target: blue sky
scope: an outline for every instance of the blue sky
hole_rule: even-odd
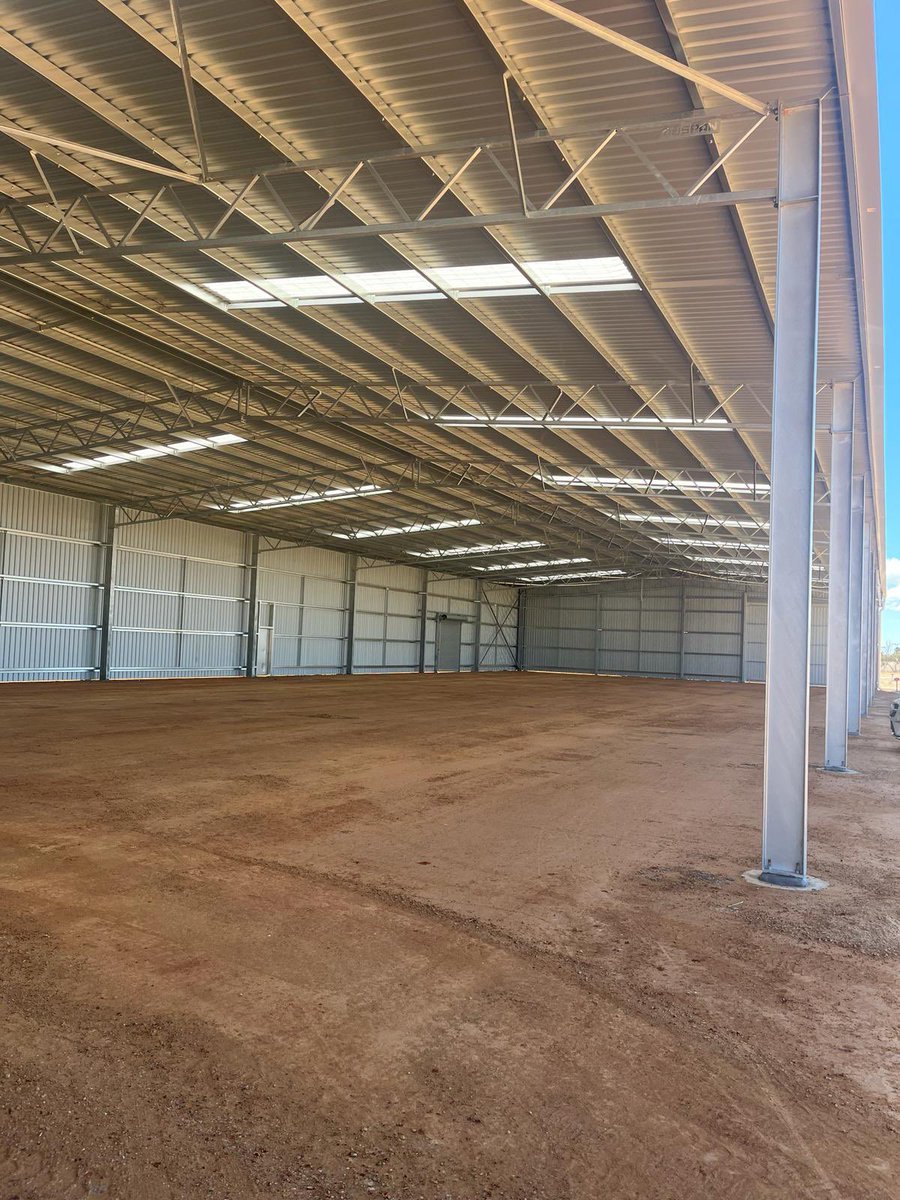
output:
[[[900,205],[900,16],[899,0],[875,0],[883,199],[882,208],[885,292],[886,484],[888,579],[888,607],[884,614],[882,638],[884,644],[900,644],[900,414],[897,396],[900,384],[900,222],[896,218]]]

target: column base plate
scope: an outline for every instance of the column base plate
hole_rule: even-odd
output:
[[[828,887],[828,882],[813,876],[780,875],[776,873],[754,869],[743,872],[742,877],[745,881],[755,886],[775,888],[781,891],[818,891]]]

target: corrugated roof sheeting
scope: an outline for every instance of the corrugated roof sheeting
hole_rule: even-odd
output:
[[[235,389],[246,379],[282,398],[308,379],[333,394],[363,379],[394,424],[316,428],[272,417],[246,444],[225,451],[83,473],[71,485],[100,498],[190,489],[226,470],[235,481],[372,455],[468,456],[526,464],[546,454],[555,462],[705,471],[718,476],[767,464],[772,343],[767,309],[774,284],[775,215],[771,207],[638,213],[586,220],[413,233],[202,250],[177,245],[217,221],[251,172],[292,160],[335,163],[280,177],[278,193],[299,220],[321,203],[354,159],[455,141],[457,148],[380,164],[391,198],[368,168],[353,178],[321,221],[323,230],[416,214],[479,142],[494,141],[438,204],[434,217],[516,209],[518,200],[501,75],[508,68],[525,188],[542,205],[607,128],[674,117],[697,99],[683,81],[514,0],[370,0],[366,4],[181,0],[211,183],[163,197],[141,226],[141,237],[173,246],[126,262],[98,259],[12,268],[0,281],[0,404],[11,417],[20,405],[29,420],[104,409],[168,387]],[[46,1],[6,12],[0,120],[196,175],[199,156],[186,104],[168,4],[161,0]],[[314,275],[610,256],[623,252],[642,288],[623,293],[511,296],[253,309],[207,305],[177,285]],[[768,101],[829,95],[836,83],[826,0],[739,4],[699,0],[665,0],[675,34],[689,63]],[[467,430],[404,426],[403,379],[427,383],[433,400],[448,400],[467,377],[497,380],[489,402],[536,413],[542,402],[564,412],[593,383],[580,412],[655,412],[669,419],[690,413],[690,363],[714,385],[694,389],[698,416],[729,396],[723,412],[748,429],[735,433]],[[675,126],[616,134],[562,203],[662,196],[667,182],[682,193],[752,120],[700,91],[714,119],[715,147]],[[482,494],[499,540],[562,513],[580,523],[593,555],[649,566],[654,548],[633,524],[617,541],[605,514],[616,510],[708,514],[755,512],[741,497],[553,495],[520,509],[518,494],[499,483]],[[839,108],[833,97],[824,101],[824,185],[820,376],[856,376],[861,365]],[[151,194],[132,168],[67,149],[41,148],[41,162],[51,186],[67,197],[86,186],[133,185],[131,193],[94,197],[94,212],[114,239],[125,235]],[[584,0],[579,10],[666,54],[673,52],[656,0]],[[733,189],[771,188],[775,177],[775,129],[770,120],[729,161],[722,174]],[[230,234],[284,230],[285,205],[254,187],[228,220]],[[0,174],[10,195],[45,191],[26,148],[8,137],[0,146]],[[347,501],[346,521],[435,507],[435,495],[425,492]],[[234,516],[233,521],[286,532],[294,518],[311,537],[308,511]],[[49,234],[57,212],[46,198],[22,214],[22,228],[39,242]],[[518,396],[520,383],[544,379],[571,381],[543,401]],[[82,212],[73,227],[80,244],[104,244],[102,229]],[[586,132],[557,144],[526,141],[543,128]],[[389,546],[400,556],[423,541],[407,535]],[[222,412],[236,420],[247,402],[225,399]],[[0,237],[19,246],[20,232],[3,223]],[[819,453],[827,472],[828,434],[819,434]],[[827,389],[820,395],[820,420],[830,414]],[[28,282],[30,290],[10,289],[12,275]]]

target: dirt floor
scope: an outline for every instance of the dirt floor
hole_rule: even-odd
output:
[[[0,934],[0,1200],[365,1197],[399,1200],[773,1200],[895,1200],[900,1193],[900,750],[879,710],[851,745],[858,776],[811,775],[811,870],[831,883],[821,894],[789,894],[748,886],[740,876],[759,856],[762,687],[751,686],[528,674],[4,686],[0,691],[4,785]],[[820,754],[823,695],[813,694],[812,754]]]

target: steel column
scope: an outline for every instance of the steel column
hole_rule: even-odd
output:
[[[474,637],[474,654],[472,671],[477,673],[480,669],[481,647],[482,615],[483,593],[483,581],[479,578],[476,582],[475,607],[476,607]]]
[[[880,684],[880,629],[879,586],[876,553],[873,547],[872,588],[872,601],[870,613],[871,628],[870,635],[870,672],[869,676],[870,696],[870,706],[874,700]]]
[[[422,572],[420,613],[418,659],[418,673],[425,673],[427,634],[428,593],[429,571],[425,568]],[[435,640],[435,655],[437,648],[437,634]]]
[[[849,604],[848,675],[848,734],[855,736],[860,733],[860,708],[862,637],[862,595],[864,504],[864,476],[854,476],[852,480],[851,501],[850,583]]]
[[[595,596],[594,617],[594,668],[593,672],[595,675],[599,674],[601,632],[601,593],[598,591]]]
[[[871,609],[871,565],[872,561],[871,548],[872,542],[870,521],[866,518],[863,530],[863,541],[861,587],[861,615],[859,693],[859,705],[860,717],[868,715],[869,705],[869,680]]]
[[[846,383],[835,383],[833,390],[833,407],[831,443],[830,526],[825,744],[825,770],[844,772],[847,768],[847,745],[849,698],[849,645],[851,546],[851,502],[853,455],[853,385]]]
[[[258,645],[258,580],[259,534],[247,534],[246,568],[248,577],[247,584],[248,607],[245,674],[249,678],[255,678],[257,673]]]
[[[874,619],[872,623],[875,627],[872,631],[872,696],[876,695],[881,689],[881,578],[877,577],[875,583],[875,598]]]
[[[102,514],[103,530],[101,576],[101,594],[98,657],[98,679],[105,682],[109,677],[110,645],[110,634],[115,567],[117,507],[104,504]]]
[[[347,676],[353,674],[354,631],[355,619],[356,581],[358,565],[358,556],[351,553],[348,557],[347,598],[347,615],[345,661],[344,672]]]
[[[527,588],[518,589],[515,665],[516,671],[523,671],[525,667],[526,623],[526,606]]]
[[[792,887],[806,887],[808,733],[812,551],[815,462],[815,409],[818,315],[821,165],[821,114],[819,102],[781,109],[779,116],[778,229],[776,275],[771,492],[762,857],[762,881]]]

